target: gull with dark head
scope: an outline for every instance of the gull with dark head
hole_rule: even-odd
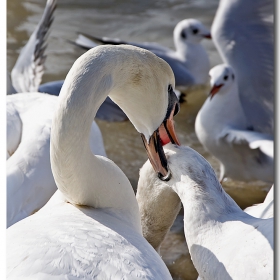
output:
[[[176,89],[180,91],[185,91],[189,86],[205,84],[208,82],[208,73],[210,68],[210,64],[206,49],[200,44],[203,38],[211,39],[210,31],[198,20],[194,19],[186,19],[179,22],[176,26],[173,33],[173,38],[175,47],[175,51],[156,43],[146,42],[141,43],[126,41],[104,37],[100,38],[88,35],[84,33],[80,33],[78,37],[74,43],[86,49],[92,48],[96,46],[96,44],[112,44],[116,45],[121,44],[128,44],[140,47],[148,50],[152,52],[169,63],[174,73],[176,82]]]
[[[213,67],[209,73],[211,80],[211,90],[209,96],[198,113],[195,123],[195,129],[197,137],[204,147],[207,150],[220,161],[220,181],[227,177],[237,180],[247,181],[260,180],[267,182],[273,182],[274,167],[273,152],[273,135],[256,131],[246,116],[240,101],[238,83],[238,79],[233,68],[224,64]]]

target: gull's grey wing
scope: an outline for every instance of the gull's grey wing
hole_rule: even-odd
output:
[[[44,64],[46,57],[44,53],[47,45],[46,40],[48,36],[50,27],[52,23],[54,18],[53,14],[56,8],[57,0],[48,0],[41,20],[32,34],[26,45],[22,49],[18,59],[11,73],[12,83],[17,92],[27,92],[38,91],[39,86],[41,82],[44,71]]]
[[[107,97],[98,110],[96,116],[97,119],[99,119],[111,122],[117,122],[124,121],[128,120],[128,119],[125,113],[121,110],[119,106],[112,101],[109,97]],[[64,80],[57,80],[59,81],[54,81],[43,84],[39,87],[39,91],[42,92],[58,96],[60,92],[62,86],[64,82]]]
[[[236,73],[238,81],[240,99],[246,116],[251,126],[257,131],[265,133],[273,134],[274,126],[273,110],[274,100],[274,25],[273,20],[274,8],[274,4],[273,0],[221,0],[212,26],[211,33],[215,44],[224,61],[232,66]]]
[[[252,149],[258,149],[265,155],[272,160],[273,160],[274,156],[274,145],[273,136],[269,134],[260,133],[260,132],[241,130],[226,128],[221,132],[221,133],[218,138],[228,142],[231,145],[247,145]]]
[[[84,33],[80,33],[74,44],[87,50],[94,47],[98,44],[111,44],[115,45],[124,44],[128,44],[143,48],[148,50],[154,53],[158,56],[166,61],[171,67],[174,73],[176,82],[176,87],[182,90],[189,86],[194,84],[194,77],[190,74],[185,65],[176,57],[176,53],[172,50],[168,48],[162,46],[156,43],[150,43],[146,42],[142,43],[123,41],[119,39],[115,39],[103,37],[101,38],[88,35]]]
[[[152,42],[143,42],[143,43],[124,41],[122,40],[117,38],[99,37],[89,35],[85,33],[79,33],[77,38],[74,43],[78,46],[88,50],[89,49],[96,46],[98,44],[111,44],[113,45],[128,44],[140,47],[149,50],[153,52],[155,51],[168,52],[172,51],[172,50],[159,44]]]

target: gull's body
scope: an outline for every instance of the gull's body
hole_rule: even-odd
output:
[[[93,37],[85,34],[80,34],[75,43],[80,46],[87,49],[92,48],[96,46],[96,42],[104,44],[112,44],[116,45],[121,44],[128,44],[140,47],[148,50],[154,53],[161,58],[168,62],[174,72],[176,84],[176,89],[183,91],[189,87],[195,85],[206,84],[208,81],[208,74],[210,67],[210,62],[206,50],[200,43],[203,38],[211,38],[210,32],[200,21],[193,19],[186,19],[179,22],[174,29],[174,42],[176,50],[173,50],[155,43],[143,42],[145,43],[127,42],[117,39],[112,39],[104,37],[102,38]]]
[[[55,109],[57,105],[58,97],[36,92],[35,92],[33,93],[20,93],[7,96],[7,168],[7,225],[8,227],[22,219],[27,217],[40,209],[47,202],[57,189],[51,169],[50,160],[50,136],[52,121]],[[91,128],[91,134],[90,145],[94,153],[101,155],[106,156],[101,133],[99,128],[94,121]]]
[[[76,61],[67,76],[59,97],[59,103],[53,119],[51,135],[51,165],[58,191],[41,210],[11,227],[7,231],[7,279],[36,279],[40,278],[53,279],[63,278],[100,279],[171,279],[168,269],[156,252],[142,236],[139,211],[133,189],[124,173],[109,159],[95,155],[91,152],[89,141],[91,124],[98,108],[108,95],[123,109],[142,136],[147,149],[150,149],[149,140],[154,143],[154,137],[162,123],[168,117],[171,108],[176,108],[178,102],[172,89],[174,85],[174,76],[168,64],[148,51],[130,46],[101,46],[87,52]]]
[[[273,158],[273,135],[255,130],[253,125],[246,116],[241,103],[240,98],[237,78],[232,68],[228,65],[217,65],[210,72],[212,90],[211,95],[207,99],[200,110],[196,118],[195,125],[196,134],[199,140],[206,149],[220,161],[220,180],[222,181],[224,177],[229,177],[233,179],[245,181],[260,180],[267,182],[273,182],[274,161]]]
[[[138,201],[142,199],[141,195],[145,194],[145,189],[151,190],[150,194],[154,199],[153,212],[142,212],[142,227],[144,223],[147,230],[151,229],[150,235],[158,235],[149,221],[156,224],[160,221],[158,212],[167,220],[175,219],[174,215],[178,210],[181,201],[184,207],[184,230],[186,240],[191,257],[201,279],[213,280],[242,279],[273,279],[273,219],[260,219],[253,217],[242,211],[239,207],[223,189],[219,183],[212,168],[206,160],[191,148],[168,145],[165,150],[172,177],[167,183],[158,179],[149,162],[145,163],[140,172],[138,187],[141,191],[138,196]],[[173,198],[176,194],[180,199],[168,198],[162,199],[164,193],[170,193],[174,191]]]
[[[260,180],[273,183],[273,168],[274,164],[273,157],[274,111],[274,36],[273,13],[273,1],[269,0],[246,1],[238,0],[220,1],[220,2],[211,30],[214,42],[219,52],[227,66],[217,66],[210,71],[212,90],[212,97],[207,99],[197,116],[195,127],[196,133],[202,145],[220,161],[220,180],[227,176],[237,180],[249,181],[254,180]]]

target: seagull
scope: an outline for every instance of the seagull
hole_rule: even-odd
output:
[[[274,68],[274,46],[273,1],[267,0],[248,1],[236,0],[220,1],[220,2],[211,30],[214,42],[220,54],[226,65],[214,67],[210,72],[212,89],[208,98],[198,114],[195,123],[195,130],[198,138],[204,147],[220,161],[220,180],[227,176],[233,179],[246,181],[255,180],[260,180],[271,183],[273,182],[273,150],[274,116],[273,110],[274,104],[274,88],[273,84]]]
[[[118,166],[107,158],[93,154],[89,145],[90,129],[98,108],[108,95],[121,107],[140,134],[156,174],[162,180],[170,180],[170,173],[162,146],[166,142],[178,143],[172,118],[179,111],[179,102],[173,90],[175,83],[174,75],[169,65],[151,52],[132,46],[124,45],[122,46],[99,46],[90,50],[77,59],[68,73],[58,98],[59,102],[52,121],[50,154],[52,171],[58,190],[44,207],[33,215],[11,226],[7,231],[7,279],[27,278],[32,279],[44,278],[49,279],[67,278],[94,279],[172,279],[167,267],[157,253],[142,235],[139,211],[134,192],[128,179]]]
[[[274,76],[274,1],[270,0],[231,0],[225,1],[221,0],[211,28],[211,32],[214,43],[220,54],[224,62],[229,65],[234,69],[238,83],[239,98],[246,118],[252,129],[261,133],[274,134]]]
[[[174,44],[176,49],[175,51],[156,43],[146,42],[140,43],[123,41],[119,39],[115,39],[104,37],[100,38],[91,36],[81,32],[76,40],[75,44],[84,48],[87,50],[96,46],[96,42],[99,44],[111,44],[115,45],[122,44],[128,44],[140,47],[148,50],[154,53],[161,58],[168,62],[174,72],[176,84],[176,89],[183,92],[191,86],[196,85],[202,85],[208,83],[208,74],[210,67],[208,55],[205,49],[200,43],[205,38],[210,39],[211,37],[210,31],[198,20],[194,19],[186,19],[179,22],[176,26],[173,33]]]
[[[208,151],[220,161],[220,181],[222,182],[225,177],[229,177],[235,180],[247,181],[260,180],[267,182],[272,183],[274,179],[273,140],[273,135],[256,131],[246,116],[240,101],[239,94],[238,81],[235,72],[231,66],[224,64],[213,67],[209,72],[210,78],[211,90],[209,96],[198,113],[195,122],[195,132],[200,142],[204,147]]]
[[[238,279],[252,279],[261,280],[273,278],[273,218],[266,219],[256,218],[243,211],[228,194],[224,191],[217,178],[214,171],[210,165],[199,153],[188,147],[169,144],[164,146],[164,150],[167,160],[168,167],[171,173],[170,181],[162,181],[158,177],[149,161],[144,164],[140,171],[137,193],[137,199],[140,210],[142,227],[146,229],[144,236],[149,235],[158,245],[162,242],[178,212],[182,203],[184,207],[184,232],[189,251],[194,265],[201,279],[213,280]]]

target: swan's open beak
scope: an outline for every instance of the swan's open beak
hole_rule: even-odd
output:
[[[179,110],[179,103],[177,98],[177,102],[172,102],[172,109],[168,111],[165,119],[158,129],[154,132],[148,142],[143,134],[141,134],[142,139],[148,155],[150,161],[154,169],[158,174],[159,178],[164,181],[168,181],[171,177],[171,174],[168,168],[167,160],[164,153],[163,149],[163,145],[164,145],[170,142],[174,144],[180,145],[179,141],[176,134],[174,127],[173,116],[177,114]]]

